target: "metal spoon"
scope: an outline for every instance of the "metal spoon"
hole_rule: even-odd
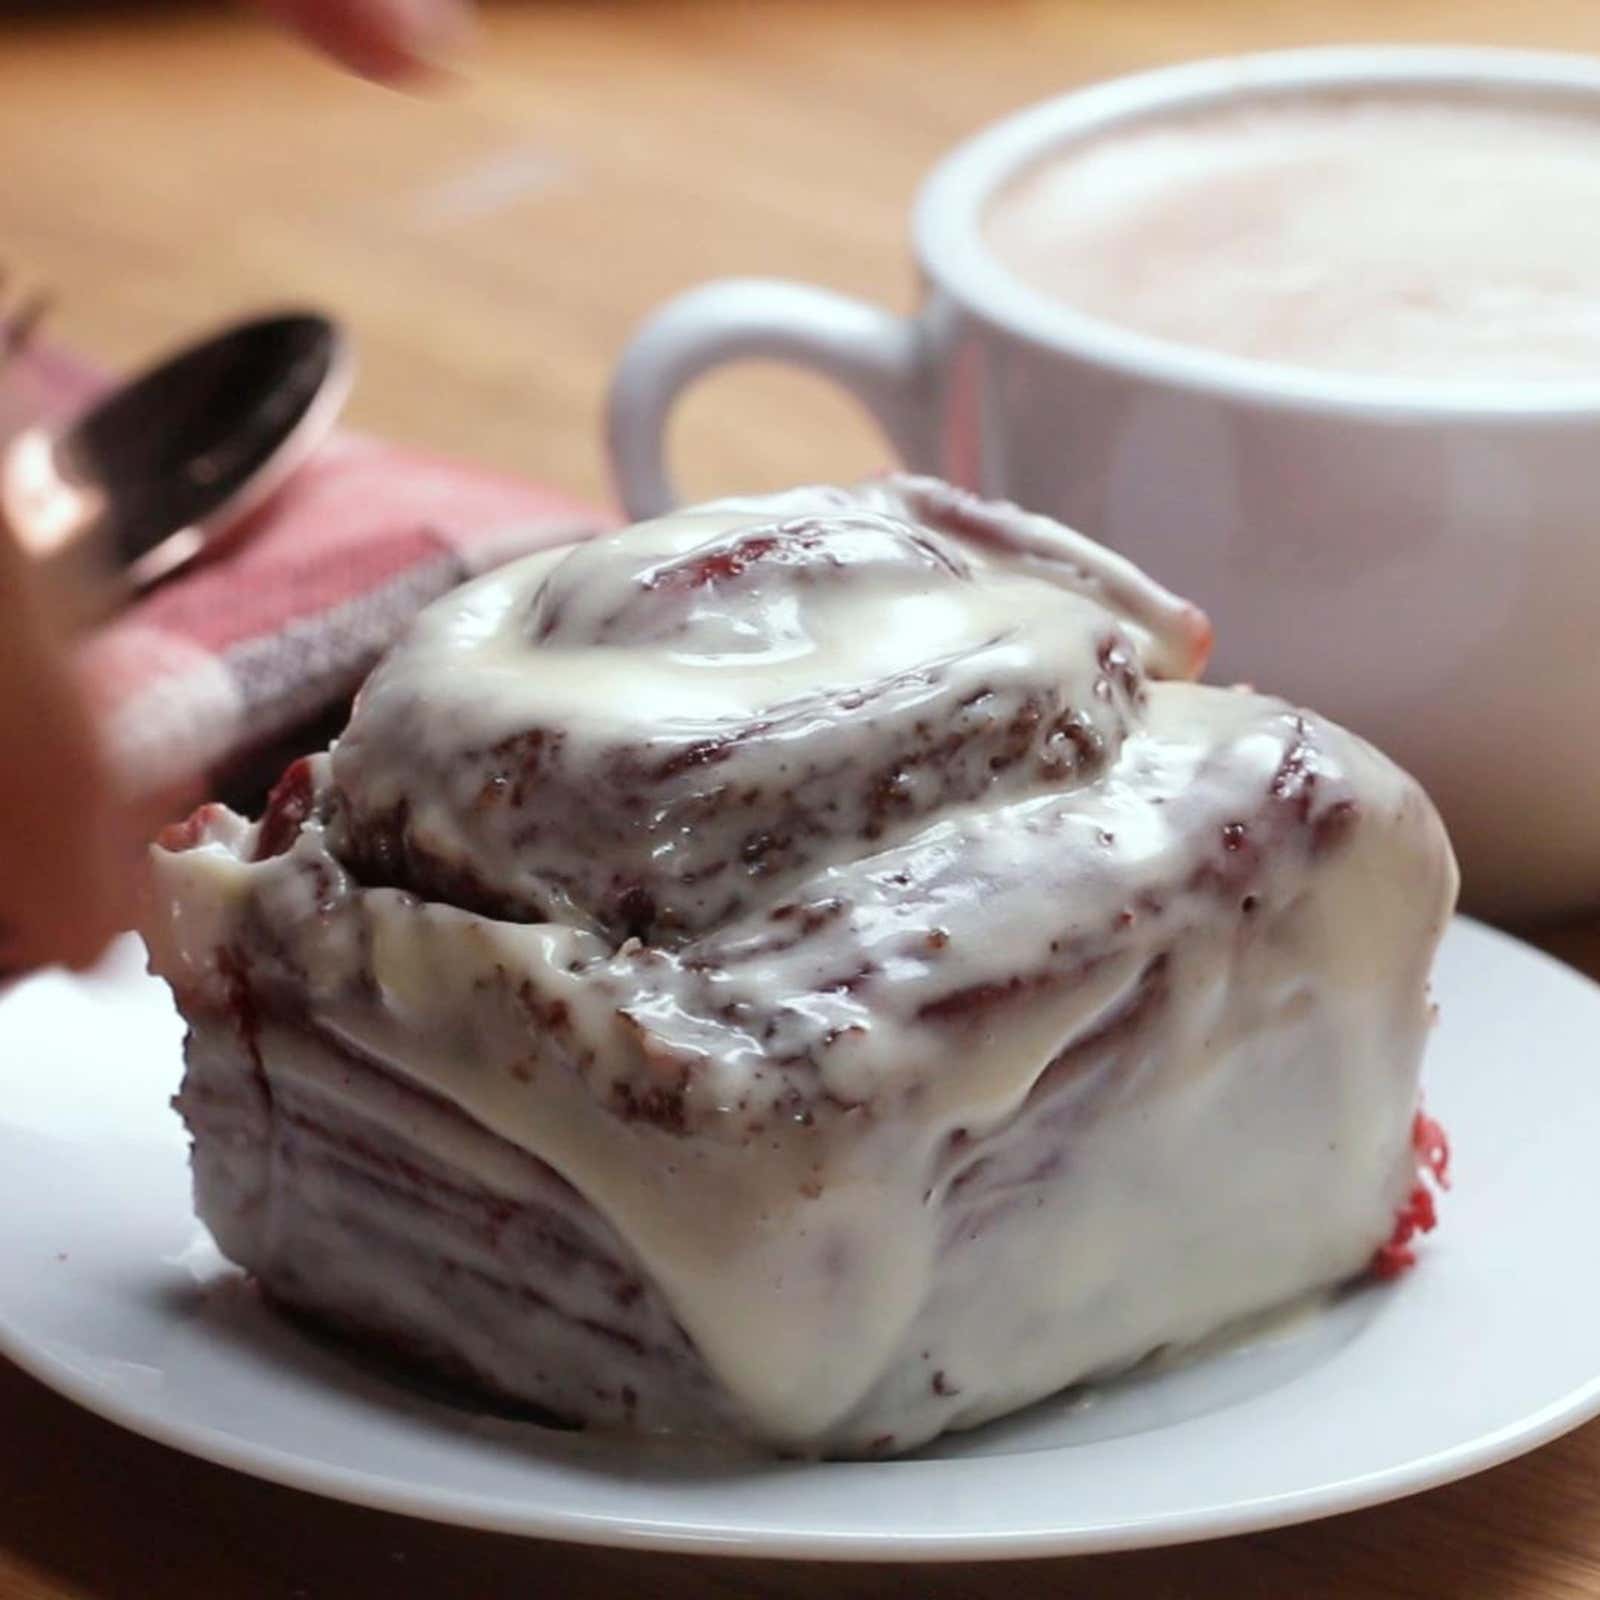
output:
[[[0,519],[43,566],[82,620],[105,613],[240,535],[245,517],[288,477],[328,435],[349,393],[354,364],[347,337],[331,319],[311,312],[292,312],[242,321],[181,350],[111,391],[60,432],[34,426],[14,438],[0,457]]]

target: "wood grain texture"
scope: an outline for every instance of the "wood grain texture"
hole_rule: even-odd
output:
[[[270,301],[316,300],[351,320],[365,359],[354,415],[362,425],[597,494],[605,489],[596,423],[607,370],[632,324],[665,295],[720,272],[795,275],[906,308],[913,286],[903,242],[907,196],[937,153],[999,112],[1091,77],[1217,51],[1357,39],[1484,41],[1588,49],[1600,48],[1600,9],[1572,0],[1516,8],[1489,0],[875,0],[532,0],[492,7],[470,80],[424,103],[347,81],[219,5],[159,8],[35,5],[0,18],[0,258],[56,286],[61,331],[114,364],[142,358],[201,323]],[[1600,1594],[1600,1424],[1482,1477],[1397,1505],[1294,1530],[1174,1551],[986,1568],[818,1568],[587,1551],[431,1527],[320,1501],[202,1465],[96,1421],[0,1364],[0,1596],[8,1600],[253,1600],[620,1595],[1057,1600],[1120,1594],[1158,1600],[1532,1596],[1560,1600]],[[726,491],[870,469],[883,449],[846,401],[795,375],[753,370],[718,377],[684,405],[676,445],[691,490]],[[1600,931],[1578,927],[1546,938],[1555,953],[1600,976]]]

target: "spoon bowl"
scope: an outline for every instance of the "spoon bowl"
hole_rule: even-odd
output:
[[[0,517],[66,590],[95,597],[94,611],[123,602],[240,535],[247,517],[326,439],[348,395],[355,366],[347,337],[331,319],[312,312],[293,311],[241,321],[182,349],[107,393],[64,429],[30,428],[13,440],[0,460]]]

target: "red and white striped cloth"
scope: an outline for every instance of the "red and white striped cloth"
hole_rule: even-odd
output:
[[[216,792],[259,781],[255,768],[293,752],[297,733],[339,712],[376,660],[421,607],[467,578],[521,554],[586,535],[609,522],[608,516],[555,490],[356,435],[339,435],[253,516],[248,538],[143,598],[85,641],[80,652],[84,680],[117,767],[144,793],[191,783]],[[26,419],[64,417],[90,398],[100,382],[93,371],[57,348],[36,344],[6,371],[0,439]]]

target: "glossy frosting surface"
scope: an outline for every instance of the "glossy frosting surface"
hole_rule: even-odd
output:
[[[380,1063],[557,1172],[631,1251],[724,1395],[734,1427],[795,1449],[902,1449],[1362,1269],[1416,1178],[1410,1131],[1427,1018],[1426,973],[1454,896],[1454,867],[1438,820],[1416,784],[1358,739],[1270,698],[1192,685],[1208,642],[1203,618],[1114,557],[1063,529],[914,479],[705,508],[502,570],[433,606],[366,686],[347,733],[254,828],[213,809],[159,857],[155,958],[192,1017],[220,1017],[248,983],[251,1006],[321,1042],[278,1065],[373,1118],[391,1117],[334,1056]],[[264,1238],[241,1228],[236,1256],[266,1252]]]

